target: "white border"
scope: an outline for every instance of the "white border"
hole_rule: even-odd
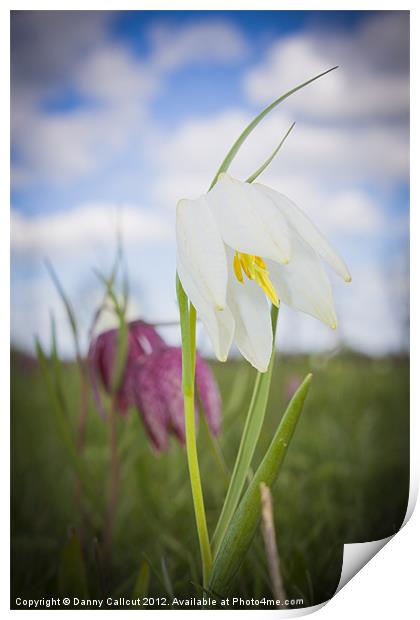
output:
[[[0,162],[2,172],[0,188],[1,195],[0,230],[4,237],[0,243],[1,289],[4,293],[1,307],[0,334],[3,351],[0,370],[3,388],[5,406],[2,412],[1,447],[2,473],[6,480],[2,488],[3,498],[9,494],[9,360],[9,272],[9,242],[10,234],[9,217],[6,206],[9,202],[9,148],[5,137],[9,135],[9,98],[4,95],[8,92],[10,58],[9,10],[86,10],[146,10],[208,10],[411,10],[411,58],[419,58],[419,27],[418,11],[414,2],[368,2],[357,0],[352,2],[322,1],[295,1],[262,0],[258,2],[231,0],[194,1],[154,0],[149,2],[129,0],[122,2],[75,1],[71,3],[61,2],[59,7],[53,1],[35,2],[11,2],[0,10],[0,33],[1,49],[0,64],[4,81],[1,100],[1,115],[3,143]],[[327,620],[354,618],[356,612],[381,618],[410,617],[416,606],[416,597],[418,586],[418,560],[420,517],[417,509],[399,534],[325,606],[318,613],[320,618]],[[418,162],[413,143],[418,136],[418,114],[412,114],[412,142],[411,153],[412,169],[416,173],[411,183],[411,268],[419,264],[418,235],[420,228],[418,178]],[[420,316],[418,298],[418,283],[411,274],[411,315],[413,319],[411,327],[411,386],[412,412],[420,411],[417,383],[419,382],[419,356],[416,345],[420,343],[419,325],[415,317]],[[419,425],[417,416],[411,415],[411,456],[410,513],[413,509],[418,488],[419,462],[417,441]],[[0,577],[1,589],[1,609],[9,611],[9,554],[3,551]],[[3,537],[3,550],[8,547],[9,511],[2,510],[1,515],[1,530]],[[412,71],[412,109],[416,110],[418,98],[418,80]],[[242,615],[244,611],[206,612],[212,615],[223,613]],[[143,617],[153,613],[155,619],[165,612],[141,612]],[[269,612],[247,611],[256,617]],[[110,617],[120,616],[120,611],[109,611]],[[90,611],[85,613],[96,614],[101,612]],[[185,612],[173,611],[180,616]],[[68,610],[67,614],[77,613]]]

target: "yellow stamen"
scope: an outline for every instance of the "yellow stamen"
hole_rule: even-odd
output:
[[[256,277],[256,281],[271,301],[276,307],[279,307],[279,299],[276,292],[274,287],[266,273],[257,272]]]
[[[257,265],[263,269],[266,270],[266,266],[265,261],[260,257],[256,256],[254,257],[255,261],[256,265]]]
[[[239,253],[239,257],[242,268],[249,279],[254,279],[255,275],[255,272],[253,260],[254,257],[251,255],[243,253]]]
[[[264,292],[274,305],[277,307],[279,306],[279,299],[275,289],[269,277],[269,273],[267,269],[265,261],[260,257],[236,251],[233,261],[233,267],[235,275],[239,282],[243,283],[244,281],[242,270],[250,280],[255,280],[258,285],[262,288]]]
[[[242,284],[244,281],[241,267],[241,263],[240,260],[238,256],[238,252],[236,252],[234,258],[233,262],[234,272],[236,276],[236,277]]]

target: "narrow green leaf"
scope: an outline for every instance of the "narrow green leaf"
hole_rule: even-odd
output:
[[[103,563],[102,551],[97,538],[95,536],[92,541],[91,549],[94,571],[96,579],[102,598],[106,598],[108,590],[106,583],[105,573]]]
[[[71,598],[75,597],[83,599],[87,598],[89,594],[88,591],[86,570],[81,545],[78,537],[74,529],[70,534],[70,536],[62,551],[58,573],[58,581],[59,591],[61,595]]]
[[[174,590],[172,584],[172,583],[168,570],[165,558],[163,555],[161,558],[161,562],[162,578],[165,585],[166,590],[169,594],[172,599],[174,596]]]
[[[81,482],[83,488],[90,501],[92,507],[98,506],[98,499],[92,482],[86,471],[83,463],[77,452],[68,419],[64,411],[61,406],[50,370],[47,357],[38,339],[35,340],[37,358],[43,379],[47,389],[55,418],[58,431],[61,437],[71,463],[75,471]]]
[[[77,322],[74,310],[55,271],[51,262],[46,258],[45,263],[46,267],[55,286],[60,296],[66,310],[67,315],[73,336],[77,358],[80,359],[80,351],[79,336]]]
[[[64,385],[62,375],[62,365],[59,357],[57,340],[56,325],[54,316],[51,312],[51,358],[53,370],[55,390],[62,409],[67,416],[69,415],[68,408],[63,386]]]
[[[119,327],[117,341],[117,351],[116,358],[113,370],[112,383],[112,389],[115,393],[121,385],[127,361],[128,347],[128,327],[123,312],[119,316]]]
[[[227,591],[234,576],[239,568],[252,541],[261,516],[260,485],[263,481],[270,489],[277,476],[298,421],[305,401],[312,378],[310,373],[295,393],[284,414],[273,439],[237,510],[234,515],[222,542],[211,572],[208,589],[221,596]]]
[[[94,269],[94,272],[105,286],[107,295],[111,300],[114,307],[114,310],[119,322],[119,327],[117,341],[117,352],[112,374],[112,380],[111,382],[113,394],[117,391],[121,384],[126,365],[128,350],[128,326],[125,317],[125,302],[121,305],[118,300],[117,296],[114,289],[115,268],[109,279],[99,271]]]
[[[255,384],[236,460],[225,500],[216,528],[213,539],[213,551],[216,555],[238,503],[245,483],[261,430],[265,415],[268,399],[275,356],[275,340],[278,312],[278,308],[272,306],[273,349],[269,367],[266,373],[257,373]]]
[[[249,177],[246,182],[251,183],[255,181],[264,171],[273,160],[281,148],[294,127],[296,123],[294,122],[289,128],[286,133],[283,137],[279,144],[270,156],[263,164],[260,168]]]
[[[124,314],[125,314],[127,310],[130,293],[130,285],[128,273],[126,266],[124,266],[123,277],[122,287],[123,303],[123,308]]]
[[[159,570],[155,567],[150,558],[146,553],[141,554],[143,555],[148,564],[150,568],[151,573],[152,573],[159,583],[162,590],[164,592],[170,596],[171,596],[171,592],[167,590],[167,586],[162,577]]]
[[[335,66],[323,72],[303,83],[295,87],[278,98],[265,108],[245,129],[238,138],[229,151],[219,168],[209,188],[210,189],[216,184],[218,177],[222,172],[226,172],[243,143],[253,130],[268,113],[290,96],[301,89],[339,67]]]
[[[150,576],[150,568],[148,563],[144,559],[141,563],[139,572],[133,589],[132,598],[136,599],[138,598],[142,598],[147,595],[149,590]]]

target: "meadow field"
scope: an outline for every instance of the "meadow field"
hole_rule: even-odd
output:
[[[77,575],[72,585],[63,580],[63,553],[71,528],[79,529],[83,555],[81,587],[92,597],[131,597],[136,588],[140,567],[145,561],[151,570],[147,593],[151,596],[200,597],[200,560],[184,449],[173,440],[169,452],[157,456],[152,452],[137,412],[118,418],[119,491],[116,511],[112,565],[104,567],[101,550],[109,460],[107,427],[90,402],[83,460],[95,486],[98,499],[81,520],[75,472],[65,449],[38,364],[12,351],[11,419],[12,547],[12,608],[17,597],[32,598],[66,595],[65,588],[77,588]],[[349,353],[334,356],[279,356],[276,361],[268,409],[253,465],[258,465],[296,384],[310,371],[315,375],[301,419],[273,491],[275,525],[287,597],[303,599],[305,607],[322,602],[333,594],[340,578],[343,544],[383,538],[397,532],[405,516],[409,483],[409,366],[407,357],[373,359]],[[255,371],[244,362],[232,361],[226,364],[212,364],[223,397],[223,429],[217,445],[212,444],[201,420],[197,442],[210,532],[214,529],[241,434]],[[272,595],[262,537],[259,531],[231,590],[234,595],[260,598]],[[75,365],[70,363],[64,366],[64,387],[72,428],[76,433],[80,379]]]

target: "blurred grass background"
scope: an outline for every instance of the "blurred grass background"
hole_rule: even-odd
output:
[[[303,598],[306,606],[323,602],[333,594],[340,578],[343,543],[380,539],[397,532],[405,516],[409,484],[409,365],[407,357],[372,359],[347,352],[335,357],[317,356],[280,357],[276,361],[267,416],[254,460],[255,467],[267,447],[296,381],[312,370],[314,379],[304,411],[273,493],[277,538],[288,598]],[[149,595],[187,597],[199,595],[200,561],[184,450],[173,440],[170,452],[156,457],[151,450],[137,413],[132,411],[128,417],[118,419],[118,439],[120,466],[120,488],[116,519],[112,571],[103,579],[95,557],[95,539],[101,540],[101,527],[85,526],[82,540],[90,596],[131,596],[142,560],[146,558],[151,568]],[[75,477],[59,434],[37,363],[14,351],[12,355],[12,441],[12,608],[16,597],[60,596],[57,575],[69,528],[79,526],[79,514],[75,497]],[[254,369],[241,361],[213,365],[223,396],[224,422],[219,444],[228,469],[232,469],[254,380]],[[84,457],[100,497],[94,509],[100,522],[105,508],[109,458],[106,425],[96,412],[91,398]],[[227,486],[226,473],[210,448],[202,423],[197,439],[210,532],[214,529]],[[272,596],[261,535],[259,531],[233,587],[232,594],[248,597]],[[78,415],[79,379],[76,366],[70,363],[64,367],[65,389],[75,430]]]

